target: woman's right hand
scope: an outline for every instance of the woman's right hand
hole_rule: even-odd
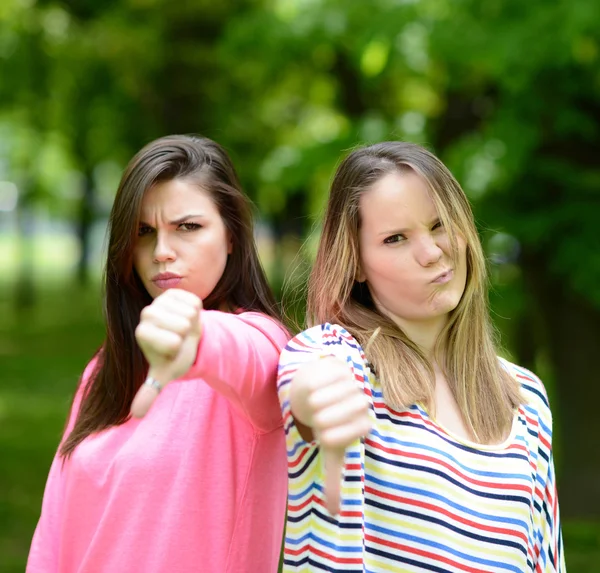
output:
[[[202,333],[200,315],[202,308],[202,301],[193,293],[178,289],[169,289],[154,299],[151,304],[142,310],[140,321],[135,332],[137,342],[149,365],[148,376],[163,387],[171,381],[180,377],[188,371],[196,358],[200,338]],[[158,394],[157,389],[143,384],[132,401],[131,412],[134,417],[143,417],[152,405]]]
[[[310,428],[319,442],[325,470],[325,494],[327,509],[332,514],[337,514],[340,506],[340,488],[344,459],[345,449],[358,439],[368,434],[372,427],[368,399],[357,383],[351,370],[347,364],[335,357],[327,357],[304,364],[297,372],[292,380],[290,402],[292,413],[296,421],[306,428]]]

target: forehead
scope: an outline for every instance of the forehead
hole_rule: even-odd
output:
[[[144,194],[141,205],[141,218],[159,211],[170,217],[181,216],[185,214],[199,211],[208,215],[217,213],[217,208],[208,190],[197,184],[181,179],[175,179],[159,182],[150,187]]]
[[[371,225],[397,227],[407,227],[417,224],[430,223],[432,218],[438,217],[437,208],[431,196],[431,192],[425,179],[410,169],[402,173],[396,172],[387,174],[378,180],[369,190],[361,195],[359,206],[362,224]]]

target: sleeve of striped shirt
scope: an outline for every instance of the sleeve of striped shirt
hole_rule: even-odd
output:
[[[566,573],[565,559],[564,555],[558,502],[553,461],[552,455],[550,455],[545,485],[544,494],[541,510],[541,525],[538,536],[539,543],[538,556],[538,561],[536,565],[535,571],[542,573]]]
[[[321,327],[317,326],[304,331],[289,341],[281,354],[279,362],[277,386],[279,399],[282,411],[288,454],[290,461],[297,457],[304,457],[309,449],[316,447],[316,442],[308,443],[303,439],[298,430],[291,411],[290,398],[291,382],[299,368],[306,363],[331,354],[325,351],[322,344],[322,334]]]
[[[530,403],[534,406],[538,413],[538,466],[535,501],[535,533],[536,537],[534,541],[536,561],[534,569],[536,573],[566,573],[555,474],[552,445],[553,421],[546,391],[540,379],[531,372],[527,372],[530,376],[533,383]]]

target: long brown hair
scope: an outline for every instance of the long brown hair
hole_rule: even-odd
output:
[[[98,353],[96,366],[84,391],[80,408],[73,429],[60,448],[61,455],[68,458],[77,445],[89,435],[127,420],[132,400],[146,376],[148,365],[135,339],[135,329],[138,324],[141,310],[153,301],[133,267],[133,251],[137,234],[142,200],[146,191],[156,183],[176,179],[184,179],[208,191],[216,205],[233,242],[233,247],[222,276],[212,292],[203,302],[204,309],[218,309],[224,302],[228,307],[262,312],[280,321],[280,314],[259,259],[253,235],[253,221],[251,204],[242,190],[233,164],[223,148],[210,139],[193,136],[176,135],[161,138],[150,143],[133,157],[123,174],[109,218],[109,239],[104,282],[104,310],[106,326],[106,340]]]
[[[435,382],[432,365],[419,348],[392,320],[378,311],[373,302],[367,285],[356,281],[360,263],[359,229],[360,221],[359,199],[379,180],[387,174],[413,171],[426,182],[443,224],[448,231],[454,256],[457,256],[457,234],[461,234],[466,240],[467,276],[465,290],[459,304],[450,314],[448,322],[437,341],[435,352],[466,423],[477,440],[486,443],[501,439],[510,427],[516,406],[521,402],[518,384],[502,367],[497,357],[495,334],[489,316],[487,293],[488,282],[485,259],[469,202],[459,184],[441,161],[421,146],[403,142],[384,142],[352,151],[339,166],[332,183],[321,237],[308,287],[307,318],[310,325],[329,321],[345,327],[361,344],[369,361],[377,373],[386,402],[393,407],[402,408],[420,401],[433,411]]]

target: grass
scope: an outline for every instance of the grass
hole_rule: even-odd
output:
[[[0,475],[0,573],[23,573],[30,542],[39,515],[46,476],[60,436],[71,398],[81,372],[104,337],[101,315],[100,290],[97,283],[86,290],[54,277],[40,282],[45,286],[37,291],[38,300],[34,308],[18,312],[11,303],[14,297],[14,286],[0,283],[0,370],[2,378],[0,389],[0,457],[2,464]],[[569,573],[600,573],[600,523],[570,521],[562,524]]]
[[[0,457],[2,464],[0,481],[0,572],[5,573],[23,572],[31,538],[39,515],[43,490],[48,470],[60,437],[72,395],[84,366],[101,342],[103,335],[98,286],[85,291],[70,285],[53,284],[37,294],[39,298],[34,308],[19,313],[10,303],[13,288],[3,283],[0,288],[0,371],[3,375],[0,390]]]

